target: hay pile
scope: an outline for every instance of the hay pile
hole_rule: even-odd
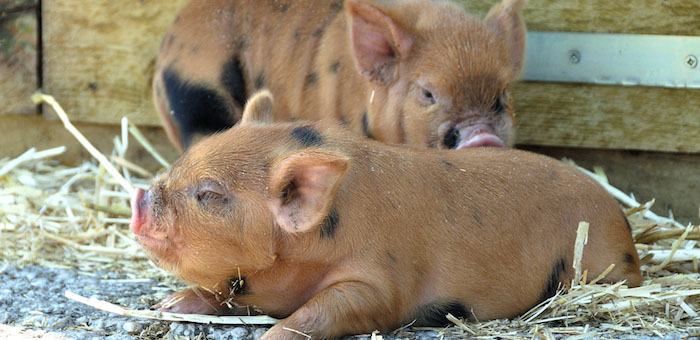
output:
[[[130,273],[136,278],[144,276],[164,279],[172,277],[150,262],[130,233],[129,226],[131,212],[129,204],[130,192],[135,187],[147,188],[153,175],[142,168],[126,160],[124,156],[129,146],[129,133],[142,144],[164,167],[169,165],[152,147],[136,127],[123,120],[121,136],[114,139],[115,148],[108,159],[97,151],[68,121],[65,113],[50,96],[45,96],[55,107],[68,130],[72,132],[101,163],[86,162],[77,167],[64,166],[50,158],[65,152],[65,146],[39,152],[33,148],[16,158],[0,160],[0,253],[5,260],[18,265],[36,264],[51,267],[76,269],[87,274],[96,270],[118,270]]]
[[[150,262],[132,237],[128,227],[130,214],[128,190],[110,175],[103,165],[88,161],[77,167],[64,166],[51,159],[66,149],[57,148],[43,151],[30,150],[17,158],[0,160],[0,252],[4,262],[19,265],[37,264],[50,267],[69,268],[88,273],[98,270],[122,271],[134,278],[155,278],[175,285],[175,280]],[[622,202],[631,224],[645,279],[642,287],[629,289],[623,284],[589,284],[597,278],[584,277],[566,293],[561,292],[517,319],[464,324],[453,317],[456,326],[438,330],[439,334],[452,337],[523,338],[552,339],[559,334],[572,339],[631,333],[657,335],[673,332],[683,332],[693,336],[700,336],[700,276],[698,268],[700,229],[696,226],[684,226],[668,218],[661,218],[648,211],[653,202],[642,205],[608,185],[603,175],[588,173],[596,178]],[[146,188],[153,175],[124,159],[130,133],[138,137],[138,130],[124,122],[122,138],[115,138],[115,148],[108,160],[132,187]],[[399,334],[409,335],[417,328],[406,328],[395,331]]]
[[[112,180],[101,167],[89,162],[77,167],[66,167],[49,158],[64,152],[64,147],[37,152],[32,148],[16,159],[0,161],[0,253],[5,260],[20,265],[37,264],[50,267],[71,268],[86,272],[98,270],[123,270],[127,272],[157,274],[158,270],[148,261],[131,235],[128,226],[130,218],[129,195]],[[148,180],[130,177],[134,186],[147,187]]]

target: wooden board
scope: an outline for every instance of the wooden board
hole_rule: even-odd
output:
[[[517,140],[518,144],[586,147],[595,148],[649,150],[683,152],[700,152],[700,90],[645,87],[600,86],[581,84],[521,83],[514,88],[516,112],[519,123]]]
[[[29,114],[37,112],[36,106],[32,104],[30,97],[37,90],[39,81],[38,76],[37,51],[38,32],[37,27],[36,0],[23,0],[21,1],[12,1],[0,3],[0,104],[0,114]]]
[[[60,146],[67,146],[67,152],[55,158],[65,165],[77,165],[86,160],[92,159],[90,155],[63,126],[60,121],[47,119],[39,115],[0,115],[0,158],[9,157],[16,157],[34,146],[38,151]],[[118,126],[87,123],[74,123],[77,127],[93,145],[105,155],[110,155],[114,147],[114,136],[121,136],[121,131]],[[180,154],[170,144],[164,131],[158,127],[139,127],[146,137],[163,156],[172,163]],[[154,173],[162,167],[131,137],[126,158],[134,163]]]
[[[523,10],[523,14],[529,30],[577,32],[616,33],[645,34],[680,35],[700,36],[700,2],[693,0],[646,0],[624,1],[596,0],[529,0]],[[485,16],[491,6],[499,2],[499,0],[453,0],[481,17]]]
[[[70,0],[47,0],[42,2],[43,42],[43,88],[58,99],[74,120],[90,122],[116,123],[125,115],[135,122],[143,124],[157,124],[157,118],[151,99],[150,84],[157,50],[166,29],[185,0],[165,1],[143,0],[126,0],[122,1],[104,0],[78,1]]]

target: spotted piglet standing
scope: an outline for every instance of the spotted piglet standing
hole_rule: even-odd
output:
[[[260,123],[270,119],[271,98],[263,93],[252,98],[243,115],[243,123],[227,131],[202,140],[182,156],[148,191],[138,190],[132,200],[132,232],[157,264],[177,274],[194,288],[175,294],[160,305],[163,310],[193,313],[239,313],[246,309],[229,310],[224,301],[251,306],[283,320],[268,331],[264,338],[302,338],[286,328],[297,330],[316,338],[329,338],[378,330],[389,331],[414,320],[423,325],[446,324],[446,312],[473,321],[517,316],[556,292],[558,285],[569,283],[574,273],[571,265],[578,221],[589,221],[590,230],[581,265],[594,278],[612,264],[616,265],[604,281],[627,280],[628,286],[640,285],[639,261],[625,216],[611,197],[598,184],[574,168],[547,157],[523,151],[498,148],[474,148],[456,152],[395,147],[368,140],[328,122]]]
[[[309,120],[330,119],[347,125],[350,129],[383,142],[443,149],[465,148],[475,146],[511,146],[514,141],[514,112],[508,86],[520,75],[524,59],[525,28],[519,12],[526,0],[505,0],[493,7],[483,22],[448,0],[192,0],[184,7],[166,34],[158,56],[154,84],[156,107],[171,139],[181,150],[191,145],[194,137],[228,128],[239,121],[248,94],[263,87],[270,89],[276,99],[275,120]]]

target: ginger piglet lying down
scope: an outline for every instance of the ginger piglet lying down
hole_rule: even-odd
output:
[[[610,282],[625,280],[630,287],[640,285],[639,261],[625,216],[615,201],[598,184],[574,168],[547,157],[523,151],[498,148],[476,148],[457,151],[432,150],[390,146],[360,137],[336,124],[321,122],[268,123],[272,106],[270,93],[262,92],[250,100],[240,125],[202,140],[183,155],[148,191],[137,190],[132,200],[132,231],[153,260],[199,290],[188,289],[174,296],[182,299],[173,306],[160,305],[164,310],[191,313],[237,313],[245,309],[229,309],[223,300],[241,306],[249,306],[283,320],[267,332],[263,338],[303,338],[285,328],[297,330],[316,338],[329,338],[378,330],[389,331],[415,320],[420,325],[445,325],[447,312],[470,321],[515,317],[554,294],[559,285],[571,283],[574,241],[579,220],[591,223],[581,267],[595,278],[611,264],[616,265],[604,280]]]

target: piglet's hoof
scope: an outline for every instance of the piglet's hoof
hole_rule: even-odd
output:
[[[192,314],[199,314],[216,315],[228,309],[225,305],[223,306],[217,300],[215,296],[209,292],[200,289],[196,290],[191,288],[173,294],[167,297],[152,307],[154,309],[165,312]]]
[[[215,295],[202,289],[191,288],[173,294],[151,307],[154,309],[165,312],[188,314],[223,315],[245,315],[250,316],[263,314],[261,312],[251,307],[245,306],[241,306],[231,303],[231,307],[227,304],[220,302]]]

